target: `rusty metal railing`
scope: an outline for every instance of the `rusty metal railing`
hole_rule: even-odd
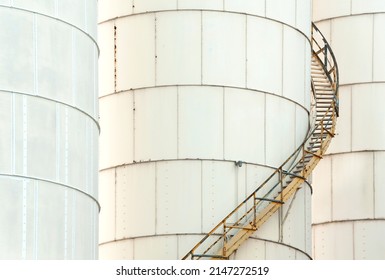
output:
[[[328,89],[333,93],[329,105],[326,109],[321,109],[317,102],[315,106],[316,116],[314,124],[301,144],[269,177],[207,234],[185,255],[182,259],[228,259],[233,252],[274,213],[289,199],[306,179],[322,157],[328,147],[333,136],[338,115],[338,67],[333,53],[327,41],[317,27],[313,23],[312,38],[313,58],[325,75],[330,86]],[[312,90],[316,98],[324,94],[317,89],[318,82],[314,80],[312,75]]]

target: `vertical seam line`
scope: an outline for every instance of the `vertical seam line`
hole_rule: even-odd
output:
[[[245,15],[245,88],[248,88],[248,17],[249,16]]]
[[[154,75],[155,73],[154,82],[155,87],[157,84],[157,69],[158,65],[157,44],[157,13],[154,13],[154,47],[155,57],[154,55],[155,63],[155,68]]]
[[[374,45],[375,39],[375,16],[373,13],[372,18],[372,82],[374,82],[374,62],[375,64],[374,55],[374,49],[375,43]]]

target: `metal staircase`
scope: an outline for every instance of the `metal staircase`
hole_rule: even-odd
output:
[[[251,194],[214,228],[195,246],[182,258],[185,259],[227,259],[279,209],[285,204],[305,182],[326,151],[335,133],[336,119],[338,115],[338,67],[333,53],[328,43],[317,27],[313,23],[312,28],[312,49],[313,53],[311,63],[312,92],[314,99],[314,105],[312,115],[311,128],[304,141],[288,159]]]

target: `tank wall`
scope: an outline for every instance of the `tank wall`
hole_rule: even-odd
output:
[[[382,124],[383,114],[384,89],[385,81],[384,57],[382,51],[385,39],[382,29],[385,18],[385,7],[383,1],[313,1],[313,16],[318,22],[316,23],[329,41],[337,59],[340,71],[340,115],[337,126],[337,136],[333,140],[329,149],[329,155],[321,161],[314,173],[313,182],[315,192],[313,206],[314,258],[319,259],[385,259],[383,251],[374,248],[382,248],[381,234],[383,234],[382,226],[383,214],[380,201],[383,193],[381,170],[384,166],[382,160],[384,149],[385,131]]]
[[[180,258],[206,233],[262,182],[301,144],[308,129],[310,100],[309,94],[310,58],[310,45],[306,35],[310,32],[310,1],[274,1],[265,6],[265,1],[245,1],[241,4],[234,1],[180,1],[99,1],[99,37],[101,49],[100,66],[101,153],[100,164],[101,192],[107,195],[102,200],[100,243],[101,258],[119,258],[123,256],[132,259]],[[299,249],[308,252],[310,246],[290,238],[291,225],[280,233],[284,223],[281,216],[274,225],[266,225],[275,235],[266,239],[297,245]],[[303,235],[310,236],[309,218],[302,215],[299,230],[303,230]],[[303,208],[310,194],[306,192],[297,201]],[[233,163],[240,160],[246,163],[240,168]],[[278,13],[280,5],[288,8]]]
[[[5,206],[0,217],[1,225],[12,230],[0,232],[0,259],[92,259],[97,257],[98,222],[97,218],[99,208],[97,200],[98,186],[97,178],[98,162],[98,133],[97,70],[98,48],[95,41],[96,5],[93,1],[73,1],[75,5],[65,6],[53,1],[0,1],[0,25],[5,27],[0,32],[0,64],[4,66],[0,68],[0,153],[0,178],[1,182],[0,195]],[[47,244],[46,239],[52,240],[52,244]]]

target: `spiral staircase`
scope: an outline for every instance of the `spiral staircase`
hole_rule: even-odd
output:
[[[317,27],[313,23],[312,30],[311,86],[313,97],[313,105],[310,130],[304,141],[284,163],[279,167],[252,193],[229,214],[186,254],[183,258],[195,260],[204,259],[229,259],[231,255],[285,203],[290,199],[303,184],[326,152],[335,132],[336,120],[338,116],[338,69],[335,57],[327,41]]]

